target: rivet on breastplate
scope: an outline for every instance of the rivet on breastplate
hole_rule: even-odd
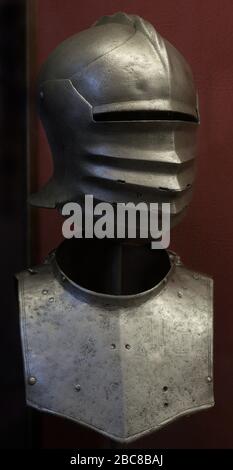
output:
[[[35,377],[31,376],[30,378],[29,376],[28,383],[30,385],[35,385],[37,381],[37,379]]]
[[[212,377],[210,376],[207,377],[207,382],[210,383],[212,382]]]
[[[36,270],[32,268],[28,268],[28,272],[33,275],[37,274],[39,272],[37,271]]]
[[[50,303],[54,302],[55,298],[54,300],[54,297],[50,297],[49,300]]]
[[[180,291],[179,290],[177,294],[179,298],[182,298],[183,297],[183,293]]]
[[[81,389],[81,386],[78,384],[75,385],[75,389],[78,393]]]
[[[126,344],[125,347],[127,350],[131,349],[131,345],[130,344]]]
[[[46,289],[42,290],[42,294],[45,295],[49,294],[48,293],[48,291],[49,290]]]
[[[176,266],[181,266],[182,264],[181,258],[178,256],[176,256],[175,261]]]

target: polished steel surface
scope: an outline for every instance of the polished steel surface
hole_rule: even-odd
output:
[[[46,264],[35,267],[33,272],[26,271],[18,275],[22,339],[25,368],[27,403],[35,408],[68,418],[94,429],[115,440],[126,442],[158,429],[176,418],[213,406],[212,333],[212,280],[204,275],[188,270],[171,254],[172,266],[166,278],[153,288],[137,295],[115,296],[97,294],[72,283],[59,269],[52,256]]]
[[[170,252],[171,269],[167,272],[159,257],[150,257],[149,267],[159,280],[151,284],[155,287],[133,295],[114,295],[81,287],[66,273],[75,271],[76,278],[85,273],[85,285],[102,285],[89,272],[89,264],[80,267],[80,258],[75,251],[62,259],[67,271],[57,262],[64,249],[58,248],[56,260],[52,255],[45,264],[30,269],[18,275],[22,340],[25,368],[27,402],[30,406],[70,419],[94,429],[115,440],[126,443],[154,430],[183,415],[213,406],[212,333],[212,279],[184,268],[179,258]],[[44,126],[54,159],[54,172],[49,182],[38,193],[31,196],[31,204],[60,209],[65,202],[78,202],[83,206],[86,193],[94,196],[94,202],[171,202],[171,225],[177,223],[185,212],[191,197],[194,178],[194,162],[196,151],[196,136],[199,120],[197,95],[190,68],[181,54],[146,21],[138,16],[120,13],[102,18],[90,28],[67,39],[52,52],[41,70],[37,89],[39,113]],[[128,256],[135,272],[130,274],[123,265],[110,263],[120,250],[116,247],[107,253],[108,264],[99,252],[98,264],[105,288],[110,285],[114,292],[122,293],[119,279],[123,271],[129,281],[126,287],[137,293],[137,273],[149,276],[142,260],[150,255],[140,247],[139,258]],[[82,259],[86,262],[84,250]]]
[[[179,215],[184,214],[190,200],[194,176],[194,159],[196,151],[196,134],[199,120],[197,95],[190,68],[180,53],[166,40],[159,35],[151,24],[137,16],[120,13],[103,18],[90,28],[69,38],[58,46],[50,55],[43,67],[38,80],[38,104],[40,116],[48,137],[54,160],[54,175],[45,187],[31,197],[31,203],[38,206],[51,207],[60,206],[69,201],[81,202],[85,194],[92,194],[96,201],[117,202],[171,202],[172,225],[180,219]]]

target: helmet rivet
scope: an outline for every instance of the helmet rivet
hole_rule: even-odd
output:
[[[199,278],[198,274],[194,274],[193,277],[195,280],[199,280]]]
[[[30,385],[35,385],[37,381],[37,379],[35,377],[31,376],[30,378],[29,376],[28,383]]]
[[[207,377],[207,382],[210,383],[212,382],[212,377],[210,376]]]
[[[48,291],[49,290],[46,289],[42,290],[42,294],[45,295],[49,294],[48,293]]]
[[[183,293],[180,291],[179,290],[177,294],[179,298],[182,298],[183,297]]]
[[[75,389],[78,393],[81,389],[81,386],[78,384],[75,385]]]
[[[49,300],[50,303],[54,302],[54,297],[50,297]]]

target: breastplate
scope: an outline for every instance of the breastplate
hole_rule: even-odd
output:
[[[24,360],[27,404],[35,408],[68,418],[121,442],[127,442],[159,428],[180,416],[213,406],[212,355],[212,281],[209,277],[193,272],[174,262],[169,274],[161,283],[149,291],[134,296],[112,296],[96,294],[71,283],[58,271],[55,260],[52,256],[47,263],[18,274],[21,332]]]

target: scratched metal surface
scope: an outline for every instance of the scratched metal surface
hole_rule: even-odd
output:
[[[23,272],[18,276],[21,319],[21,331],[24,354],[27,404],[36,408],[69,418],[92,428],[114,439],[126,442],[158,428],[179,417],[213,405],[212,360],[212,279],[188,270],[182,266],[175,266],[166,282],[148,292],[132,298],[96,295],[71,284],[48,262],[31,271]]]
[[[94,202],[167,202],[171,204],[171,225],[178,223],[190,202],[195,172],[194,162],[196,154],[197,132],[199,121],[197,93],[191,70],[185,59],[166,39],[162,38],[149,22],[135,15],[118,13],[100,18],[97,24],[65,40],[51,53],[43,66],[38,78],[37,97],[39,114],[51,147],[54,163],[54,175],[39,192],[30,196],[30,202],[36,206],[55,208],[69,201],[83,203],[84,194],[93,194]]]

